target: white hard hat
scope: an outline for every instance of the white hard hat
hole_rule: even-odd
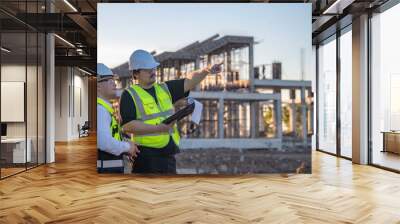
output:
[[[107,67],[107,66],[102,63],[97,63],[97,77],[99,82],[102,79],[107,78],[115,76],[114,75],[110,68]]]
[[[129,59],[129,70],[148,69],[152,69],[156,68],[159,64],[150,53],[144,50],[135,50],[131,55]]]
[[[110,68],[109,68],[105,65],[102,63],[97,63],[97,74],[101,76],[112,76],[113,74],[113,73]]]

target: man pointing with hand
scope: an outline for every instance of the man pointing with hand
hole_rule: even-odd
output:
[[[221,64],[217,64],[198,71],[193,72],[191,78],[172,80],[161,83],[156,83],[156,69],[159,64],[149,52],[142,50],[135,50],[129,58],[129,69],[132,73],[133,78],[137,79],[138,83],[127,88],[123,93],[120,100],[120,110],[122,121],[122,132],[132,134],[131,141],[135,142],[139,147],[140,153],[136,159],[133,171],[135,173],[157,173],[176,174],[176,165],[175,154],[179,152],[179,145],[180,137],[179,132],[175,123],[167,125],[161,122],[174,113],[174,103],[179,100],[189,95],[190,90],[192,90],[209,74],[218,74],[221,70]]]

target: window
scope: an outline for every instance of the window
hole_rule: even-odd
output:
[[[400,156],[392,152],[385,143],[390,144],[394,143],[394,148],[398,149],[400,146],[400,133],[394,133],[390,142],[384,141],[384,132],[400,131],[400,105],[398,97],[400,94],[400,66],[398,54],[400,51],[400,42],[399,44],[400,35],[397,24],[400,19],[400,5],[397,5],[380,14],[374,15],[371,20],[372,42],[372,50],[371,96],[371,108],[370,115],[371,117],[372,163],[378,165],[393,169],[400,170]]]
[[[341,120],[340,129],[340,142],[341,144],[340,149],[341,155],[350,158],[352,157],[352,93],[352,38],[351,25],[348,30],[343,31],[343,33],[340,38],[340,122]]]
[[[336,44],[335,35],[334,37],[329,38],[326,42],[319,46],[318,53],[318,114],[318,127],[319,133],[318,137],[319,149],[325,151],[332,153],[336,153],[336,91]]]
[[[2,115],[1,123],[4,128],[2,135],[2,143],[0,146],[0,178],[6,177],[36,166],[45,163],[45,63],[46,56],[45,51],[45,35],[32,28],[28,27],[5,14],[0,13],[0,18],[8,23],[2,23],[0,34],[1,55],[0,59],[1,102],[0,110]],[[0,6],[9,6],[21,14],[26,13],[44,13],[43,9],[44,1],[26,2],[9,1],[4,3],[1,1]],[[15,101],[9,102],[11,93]],[[9,109],[12,107],[17,109]],[[18,89],[18,91],[12,91]]]

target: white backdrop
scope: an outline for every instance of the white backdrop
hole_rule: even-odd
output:
[[[1,82],[1,122],[24,122],[24,82]]]

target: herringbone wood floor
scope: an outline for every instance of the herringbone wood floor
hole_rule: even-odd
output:
[[[56,163],[40,167],[7,179],[0,181],[0,223],[172,223],[374,223],[400,223],[400,175],[367,166],[352,165],[351,162],[318,152],[313,152],[313,175],[264,175],[225,177],[206,176],[174,177],[98,175],[95,168],[96,154],[96,142],[94,138],[87,138],[80,141],[57,145],[56,156]]]

